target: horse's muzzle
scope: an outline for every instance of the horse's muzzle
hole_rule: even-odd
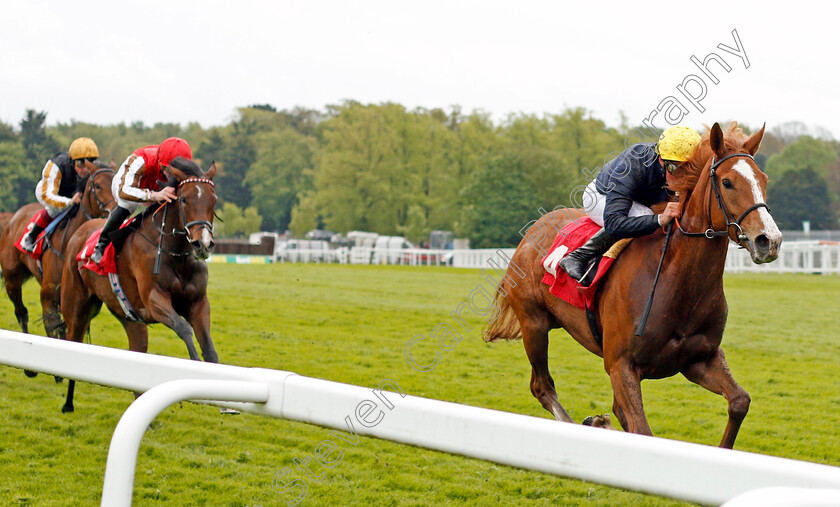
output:
[[[215,245],[212,234],[208,229],[202,227],[199,239],[195,239],[190,242],[196,257],[200,260],[206,260],[212,252]]]
[[[779,251],[782,241],[781,235],[777,238],[770,238],[764,234],[760,234],[748,242],[751,258],[755,264],[759,264],[772,262],[778,258]]]

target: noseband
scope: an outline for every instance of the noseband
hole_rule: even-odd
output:
[[[705,237],[709,239],[716,237],[730,236],[730,229],[735,228],[735,236],[738,240],[738,244],[747,239],[741,228],[741,223],[749,213],[763,207],[770,210],[766,203],[757,203],[747,209],[734,221],[733,216],[723,198],[717,178],[716,173],[716,168],[720,166],[726,160],[737,157],[749,158],[754,161],[753,156],[747,153],[734,153],[717,160],[713,156],[710,171],[711,190],[709,192],[708,219],[709,227],[706,231],[699,233],[688,232],[682,229],[678,221],[677,224],[680,231],[683,235],[693,237]],[[720,231],[713,230],[711,213],[712,203],[712,193],[714,193],[719,209],[723,212],[727,222],[727,226],[726,230]]]
[[[185,223],[184,222],[184,216],[180,199],[178,200],[179,210],[179,214],[182,226],[187,235],[190,233],[189,228],[197,225],[208,230],[211,236],[213,235],[212,222],[205,220],[197,220]],[[179,183],[178,188],[179,193],[182,186],[187,183],[199,183],[208,184],[212,187],[214,187],[213,181],[208,179],[202,178],[192,177],[183,180]]]

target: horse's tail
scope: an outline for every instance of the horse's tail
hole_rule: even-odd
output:
[[[497,318],[483,330],[483,339],[487,342],[493,342],[501,340],[513,340],[522,338],[520,323],[515,313],[509,303],[506,297],[506,293],[503,287],[507,278],[503,278],[496,290],[495,299],[500,308],[500,312]],[[511,290],[509,285],[506,290]]]

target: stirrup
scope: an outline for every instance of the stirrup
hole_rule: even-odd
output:
[[[593,272],[593,268],[599,267],[600,261],[597,259],[592,259],[588,264],[588,266],[581,277],[577,282],[582,286],[589,287],[594,279],[595,275],[597,271]]]
[[[104,252],[105,248],[100,249],[95,247],[93,252],[90,257],[91,262],[98,265],[102,260],[104,256]]]

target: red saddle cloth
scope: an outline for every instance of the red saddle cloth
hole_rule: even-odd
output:
[[[91,235],[86,242],[84,247],[75,258],[80,264],[80,269],[85,268],[103,276],[108,274],[117,272],[116,263],[116,255],[113,245],[109,244],[106,248],[100,264],[93,263],[90,259],[102,230],[100,229]]]
[[[30,220],[24,230],[23,233],[14,245],[18,250],[28,255],[36,260],[40,260],[42,255],[45,243],[44,240],[46,234],[43,230],[36,240],[34,249],[31,253],[24,250],[21,245],[23,239],[28,233],[34,225],[34,224],[38,215],[37,212]]]
[[[550,285],[549,292],[567,302],[581,309],[593,307],[593,301],[598,285],[614,262],[614,258],[603,256],[597,268],[597,272],[593,281],[589,287],[582,286],[558,267],[558,263],[570,252],[587,241],[602,228],[588,217],[584,217],[566,226],[557,236],[549,252],[543,260],[543,266],[546,272],[542,280],[545,284]]]

